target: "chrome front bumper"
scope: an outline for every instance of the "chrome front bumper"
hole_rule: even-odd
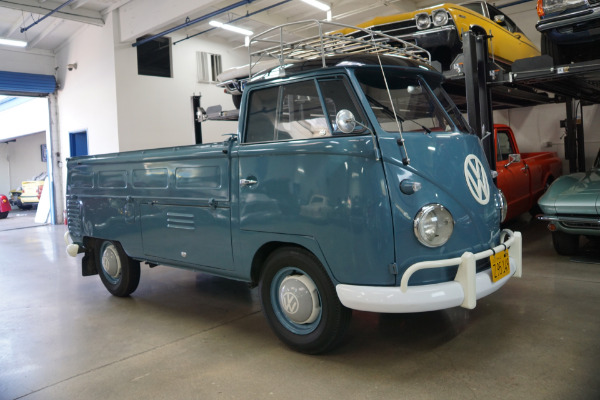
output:
[[[340,284],[335,287],[341,303],[348,308],[364,311],[387,313],[401,313],[430,311],[444,309],[459,306],[470,309],[475,308],[477,299],[482,298],[494,292],[504,285],[513,276],[522,277],[522,240],[521,233],[504,230],[501,237],[506,241],[494,248],[483,251],[476,254],[466,252],[460,257],[448,259],[415,263],[408,268],[402,277],[400,286],[389,287],[363,286]],[[492,282],[491,270],[476,273],[476,261],[490,256],[505,249],[509,249],[510,267],[510,274],[496,282]],[[428,285],[408,286],[409,279],[416,272],[423,269],[448,267],[458,265],[458,271],[453,281]]]

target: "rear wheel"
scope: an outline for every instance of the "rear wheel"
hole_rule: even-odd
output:
[[[338,299],[335,288],[318,259],[306,250],[297,248],[282,248],[271,255],[266,261],[260,282],[260,294],[263,311],[271,327],[280,340],[295,350],[311,354],[323,353],[334,348],[342,340],[351,318],[351,310],[343,306]]]
[[[0,219],[4,219],[7,218],[9,212],[7,211],[5,212],[0,212]]]
[[[579,235],[568,234],[564,232],[560,231],[553,231],[552,234],[552,239],[554,247],[557,253],[561,255],[574,255],[577,253],[579,246]]]
[[[118,242],[106,241],[101,241],[98,246],[96,265],[98,272],[103,283],[109,292],[114,295],[120,297],[126,297],[135,291],[139,283],[140,277],[140,263],[128,257]]]

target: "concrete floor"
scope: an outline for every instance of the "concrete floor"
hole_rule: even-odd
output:
[[[79,260],[66,256],[62,239],[65,226],[48,226],[0,231],[0,399],[289,399],[600,399],[600,264],[575,263],[554,254],[549,235],[540,222],[523,220],[513,224],[524,233],[524,278],[511,280],[502,290],[480,301],[475,311],[461,309],[406,315],[390,315],[356,312],[343,345],[332,353],[320,356],[309,356],[293,352],[279,342],[261,314],[257,291],[241,283],[172,268],[143,266],[140,286],[131,298],[120,299],[108,294],[98,276],[81,277]]]

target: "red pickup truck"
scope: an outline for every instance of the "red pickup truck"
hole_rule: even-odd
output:
[[[551,182],[562,174],[562,162],[556,152],[542,152],[520,153],[513,133],[510,127],[506,125],[496,124],[494,127],[496,155],[496,168],[498,173],[497,182],[498,186],[503,192],[506,198],[508,206],[506,221],[514,218],[523,213],[531,210],[537,206],[537,201],[549,186]]]

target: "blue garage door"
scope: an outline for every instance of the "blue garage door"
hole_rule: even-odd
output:
[[[57,86],[55,77],[51,75],[31,74],[4,71],[0,71],[0,94],[19,96],[47,96],[47,95],[55,92]]]

